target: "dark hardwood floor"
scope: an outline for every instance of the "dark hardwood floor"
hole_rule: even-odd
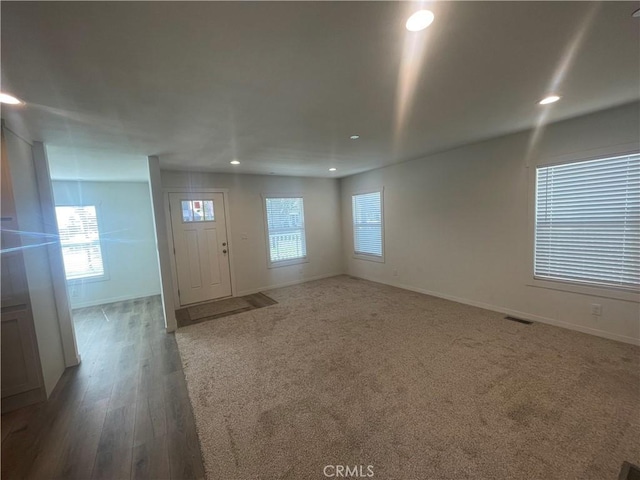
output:
[[[193,416],[174,335],[165,333],[162,317],[162,306],[157,296],[74,311],[77,340],[83,363],[67,369],[47,402],[21,409],[2,416],[2,478],[126,479],[130,478],[171,479],[204,478],[204,470]]]

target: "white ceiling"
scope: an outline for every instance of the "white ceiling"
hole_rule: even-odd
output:
[[[430,29],[418,34],[406,32],[404,22],[419,3],[395,2],[1,2],[2,88],[28,102],[24,107],[4,107],[3,114],[9,124],[48,144],[51,159],[104,164],[106,172],[118,168],[113,162],[159,154],[162,168],[312,176],[343,176],[533,126],[547,109],[549,121],[567,118],[640,99],[640,20],[631,17],[639,2],[442,2],[429,5],[437,16]],[[535,103],[552,88],[564,96],[559,103],[544,108]],[[242,162],[237,168],[228,164],[235,157]],[[353,133],[362,135],[356,142],[348,139]]]

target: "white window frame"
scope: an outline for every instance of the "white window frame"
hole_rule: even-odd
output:
[[[352,233],[351,237],[352,245],[352,255],[354,259],[362,260],[380,263],[385,263],[385,216],[384,187],[377,187],[371,189],[355,191],[351,193],[350,201],[351,221]],[[358,253],[355,248],[355,228],[353,206],[353,197],[360,195],[370,194],[373,193],[380,193],[381,221],[381,242],[382,252],[381,256],[378,256],[370,254]]]
[[[276,268],[308,263],[309,263],[309,251],[306,232],[306,221],[307,217],[306,212],[306,204],[304,195],[300,194],[262,194],[262,201],[264,221],[265,231],[265,240],[267,264],[268,268]],[[282,199],[285,198],[298,198],[302,199],[303,207],[303,233],[306,253],[304,257],[277,261],[271,261],[271,256],[269,234],[269,229],[267,207],[267,199]]]
[[[98,241],[100,248],[103,270],[102,275],[97,275],[87,276],[70,279],[66,278],[66,270],[65,273],[65,279],[68,285],[77,285],[90,282],[100,282],[109,280],[108,269],[107,255],[103,238],[101,222],[101,207],[97,204],[55,204],[54,210],[60,207],[72,207],[76,208],[91,207],[95,207],[96,217],[96,221],[99,239]],[[64,263],[64,246],[60,240],[61,255]],[[59,231],[59,227],[56,223],[56,229]],[[56,221],[57,223],[57,211],[56,213]]]
[[[622,287],[612,286],[592,285],[561,280],[541,279],[535,277],[535,233],[536,197],[536,176],[538,167],[552,166],[631,154],[636,154],[640,148],[639,143],[628,143],[626,144],[616,145],[585,151],[569,153],[561,156],[538,159],[528,166],[529,199],[528,232],[528,251],[530,252],[529,273],[526,285],[531,287],[561,291],[596,297],[640,303],[640,294],[636,291]]]

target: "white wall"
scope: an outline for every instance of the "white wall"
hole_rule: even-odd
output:
[[[524,132],[466,146],[442,153],[342,179],[341,183],[344,256],[348,274],[457,300],[463,302],[633,343],[640,343],[640,312],[639,303],[532,286],[531,197],[535,165],[569,154],[589,156],[595,152],[602,153],[618,145],[630,143],[639,144],[640,112],[637,103],[547,126],[541,135],[536,154],[530,157],[531,167],[527,168],[527,155],[531,132]],[[384,186],[385,240],[386,262],[381,264],[352,258],[353,247],[350,204],[352,193],[376,186]],[[602,317],[591,316],[591,303],[602,304]]]
[[[169,233],[167,229],[167,221],[164,202],[164,197],[159,159],[156,155],[147,157],[148,181],[153,215],[156,245],[156,257],[161,279],[161,283],[163,311],[164,318],[167,331],[174,331],[177,327],[177,323],[175,314],[174,293],[171,265],[173,257],[169,247]]]
[[[242,295],[279,286],[343,273],[339,185],[336,179],[327,179],[247,175],[237,175],[162,171],[162,184],[165,189],[170,188],[177,191],[181,189],[214,188],[228,189],[231,227],[229,245],[233,252],[237,290],[233,295]],[[262,194],[301,194],[304,200],[308,263],[272,268],[267,267],[267,248]]]
[[[77,308],[160,294],[160,285],[149,187],[147,182],[92,182],[52,181],[56,205],[96,205],[98,220],[101,235],[106,275],[106,279],[96,280],[89,279],[70,282],[69,291],[72,307]]]
[[[78,352],[70,300],[66,282],[63,257],[58,230],[51,177],[46,150],[43,143],[35,141],[32,146],[33,160],[37,182],[44,229],[51,236],[47,251],[54,295],[56,303],[60,333],[65,359],[65,366],[74,366],[80,364],[80,356]]]
[[[37,341],[46,393],[48,397],[65,369],[65,362],[60,330],[47,250],[47,238],[45,233],[31,146],[8,130],[5,130],[7,153],[12,179],[18,225],[23,233],[21,237],[24,249],[23,254]]]

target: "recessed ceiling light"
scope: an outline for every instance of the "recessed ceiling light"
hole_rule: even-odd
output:
[[[425,29],[433,22],[435,17],[433,13],[429,10],[419,10],[410,16],[406,23],[406,29],[410,31],[415,32],[420,31]]]
[[[540,101],[539,102],[540,105],[545,105],[557,102],[561,97],[557,95],[551,95],[544,98]]]
[[[23,103],[20,100],[8,94],[4,93],[0,93],[0,103],[10,104],[14,105]]]
[[[632,17],[639,18],[640,18],[640,9],[638,9],[633,12]]]
[[[360,138],[360,136],[358,135],[351,135],[350,138],[352,140],[356,140]]]
[[[233,160],[229,163],[231,164],[234,165],[238,165],[241,163],[237,160]]]
[[[329,171],[333,172],[337,170],[337,168],[333,167],[331,167],[330,169],[329,167]]]

